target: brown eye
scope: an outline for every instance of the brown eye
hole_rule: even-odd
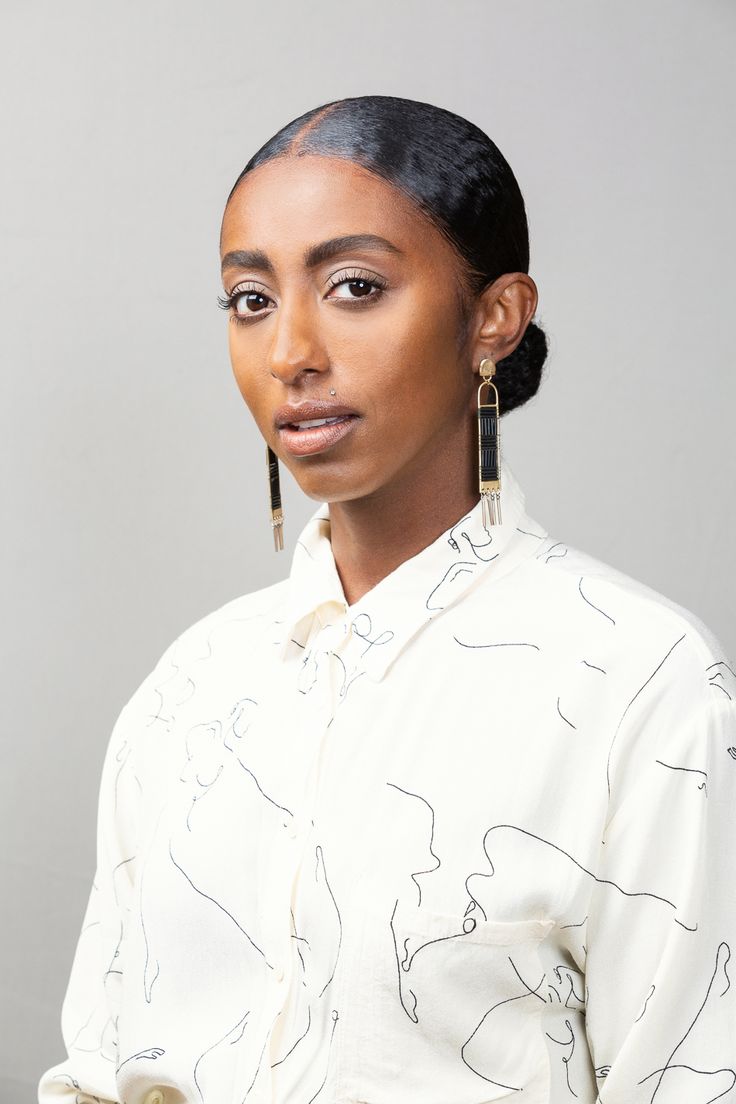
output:
[[[352,293],[349,297],[358,298],[370,296],[370,289],[375,286],[369,281],[362,279],[356,279],[345,281],[335,286],[349,288]],[[345,296],[335,296],[341,298]]]
[[[254,313],[263,308],[268,298],[261,293],[254,291],[245,291],[234,294],[231,301],[233,310],[240,315],[248,313]]]
[[[329,298],[355,302],[377,299],[382,295],[386,287],[385,281],[376,275],[358,271],[342,271],[331,278],[329,286]],[[346,289],[344,293],[331,294],[337,288]]]

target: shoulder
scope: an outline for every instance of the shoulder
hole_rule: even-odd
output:
[[[696,612],[606,561],[548,535],[530,562],[529,580],[539,601],[543,599],[561,633],[576,634],[581,643],[603,648],[611,658],[631,669],[634,680],[641,675],[642,681],[666,665],[677,679],[687,683],[690,695],[699,690],[707,698],[713,688],[718,696],[736,697],[736,674],[721,640]]]
[[[139,729],[143,720],[149,728],[152,721],[168,725],[174,714],[193,694],[195,687],[199,690],[243,675],[262,652],[264,641],[271,641],[274,625],[279,619],[289,584],[286,579],[266,587],[233,598],[202,616],[179,632],[165,648],[146,676],[124,705],[117,722],[118,727],[130,721]]]

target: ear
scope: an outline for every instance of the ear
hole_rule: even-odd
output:
[[[477,310],[477,330],[471,345],[473,360],[473,371],[477,372],[482,357],[491,357],[496,363],[508,356],[518,345],[537,307],[538,293],[535,282],[527,273],[504,273],[479,295]]]

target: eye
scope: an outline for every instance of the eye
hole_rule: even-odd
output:
[[[257,317],[262,310],[265,302],[272,302],[270,298],[256,288],[245,286],[237,286],[230,295],[223,297],[218,297],[218,304],[222,309],[232,311],[235,321],[244,321],[249,314]]]
[[[379,298],[387,286],[385,281],[377,275],[360,270],[344,271],[333,276],[330,280],[328,290],[337,287],[345,287],[347,294],[329,297],[344,300],[363,301]]]

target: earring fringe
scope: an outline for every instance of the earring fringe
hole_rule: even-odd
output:
[[[502,524],[501,505],[499,416],[499,401],[497,389],[490,379],[496,372],[495,362],[489,358],[483,358],[480,364],[481,383],[478,389],[479,488],[482,505],[482,525],[487,529],[496,524]],[[487,388],[496,397],[491,401],[483,401],[482,388]]]
[[[281,499],[278,459],[272,449],[267,444],[267,464],[269,484],[271,520],[273,532],[275,551],[281,551],[284,547],[283,526],[284,518]]]

